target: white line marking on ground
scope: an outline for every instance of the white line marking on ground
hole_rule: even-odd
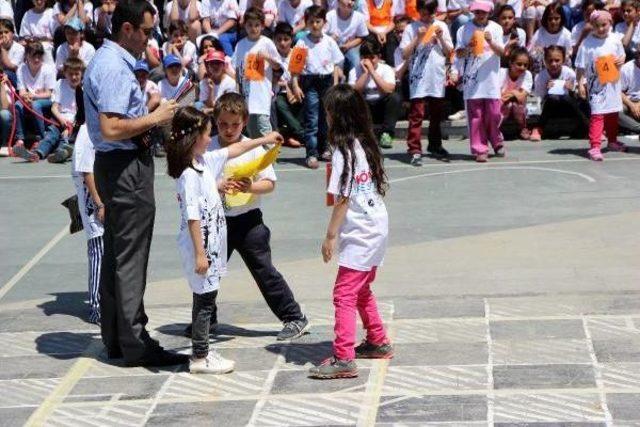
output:
[[[587,342],[588,349],[594,371],[594,375],[597,388],[598,388],[600,401],[605,417],[605,422],[607,427],[611,427],[614,425],[612,415],[607,405],[606,394],[604,390],[604,385],[602,371],[601,367],[597,359],[592,339],[591,332],[588,325],[587,317],[583,317],[582,322]]]
[[[263,385],[259,400],[257,401],[249,421],[246,427],[255,427],[260,414],[268,399],[277,374],[280,369],[285,363],[285,356],[288,349],[288,346],[283,346],[281,349],[279,354]]]
[[[558,169],[538,167],[522,166],[520,167],[501,167],[479,168],[466,169],[450,171],[434,172],[393,179],[389,180],[389,183],[397,183],[411,180],[419,178],[426,177],[473,172],[481,172],[507,170],[531,170],[551,172],[569,175],[577,176],[589,182],[593,183],[597,181],[590,176],[582,173]]]
[[[490,321],[490,307],[488,298],[484,298],[485,317],[487,348],[488,357],[486,369],[487,377],[487,417],[488,427],[494,427],[494,419],[495,397],[494,389],[493,366],[494,368],[493,359],[493,342],[491,334]]]
[[[20,279],[26,275],[55,245],[67,235],[69,234],[69,225],[65,225],[46,245],[13,276],[5,285],[0,288],[0,300],[18,283]]]

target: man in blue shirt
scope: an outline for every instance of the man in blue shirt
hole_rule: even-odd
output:
[[[153,126],[170,122],[177,106],[173,100],[163,104],[148,115],[144,97],[133,70],[136,60],[144,52],[153,27],[154,9],[146,0],[120,0],[112,18],[112,40],[106,40],[86,69],[84,81],[84,100],[88,130],[96,151],[94,169],[97,188],[104,205],[97,208],[105,210],[104,254],[101,272],[101,334],[109,358],[124,358],[128,366],[165,366],[188,362],[188,357],[165,351],[145,330],[148,319],[145,313],[143,299],[146,283],[146,272],[155,216],[154,183],[154,166],[145,135]]]

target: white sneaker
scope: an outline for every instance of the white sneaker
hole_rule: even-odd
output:
[[[451,121],[463,120],[466,119],[466,114],[465,110],[461,110],[456,113],[447,117]]]
[[[190,358],[189,365],[189,371],[193,374],[199,373],[208,374],[225,374],[233,371],[235,366],[235,362],[224,358],[218,353],[212,350],[210,350],[206,358],[195,361]]]

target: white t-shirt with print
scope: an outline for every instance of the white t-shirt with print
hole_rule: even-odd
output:
[[[207,293],[219,289],[220,278],[226,274],[227,248],[227,231],[222,202],[217,187],[216,178],[222,171],[228,156],[228,149],[222,149],[214,151],[208,151],[194,162],[194,167],[185,169],[176,182],[177,195],[181,217],[178,235],[178,247],[185,275],[193,293],[200,294]],[[200,221],[200,226],[205,255],[210,265],[205,275],[200,275],[195,272],[195,258],[194,245],[190,236],[188,224],[189,219]]]
[[[63,78],[57,81],[53,93],[53,102],[58,104],[59,111],[64,118],[70,122],[74,122],[77,111],[75,89],[72,88],[67,80]]]
[[[71,174],[78,199],[78,207],[87,240],[102,236],[104,233],[104,227],[97,217],[97,210],[95,204],[87,187],[84,182],[83,173],[93,173],[93,169],[95,158],[95,151],[85,123],[79,129],[75,140],[72,158]]]
[[[501,95],[501,82],[499,77],[500,63],[500,57],[494,53],[490,47],[488,42],[484,41],[484,53],[479,56],[470,55],[465,58],[460,58],[459,62],[460,76],[462,80],[464,99],[500,99]],[[469,44],[473,36],[475,31],[490,32],[494,43],[502,44],[503,29],[496,23],[490,20],[486,27],[482,28],[475,25],[472,20],[459,29],[457,35],[457,42],[456,49],[466,48]]]
[[[173,0],[166,3],[164,10],[164,22],[163,24],[166,29],[168,29],[171,22],[170,16],[173,5]],[[190,2],[185,9],[181,8],[180,4],[178,4],[178,16],[179,20],[185,22],[189,23],[189,18]],[[196,7],[199,17],[203,17],[203,6],[201,2],[197,1]]]
[[[251,200],[246,205],[235,207],[227,207],[223,202],[226,217],[236,217],[252,210],[261,208],[261,196],[253,194]],[[245,163],[253,161],[267,152],[262,147],[258,147],[247,152],[236,158],[227,160],[226,167],[239,165]],[[277,178],[273,166],[270,165],[255,176],[254,182],[265,180],[276,182]],[[208,150],[216,150],[221,148],[219,141],[218,136],[213,136]],[[215,179],[222,179],[224,175],[224,171],[219,175]],[[243,136],[242,141],[249,139]]]
[[[367,78],[363,95],[367,101],[374,101],[378,99],[382,96],[380,90],[377,86],[375,80],[369,75]],[[385,82],[395,84],[395,72],[393,68],[382,62],[378,62],[376,69],[377,72]],[[354,86],[356,82],[363,74],[363,69],[359,63],[358,65],[350,70],[348,78],[348,83],[353,86]]]
[[[202,11],[201,18],[209,18],[212,28],[216,29],[223,25],[229,19],[238,20],[239,8],[237,0],[204,0],[202,4]]]
[[[360,271],[368,271],[382,264],[388,241],[388,217],[385,204],[372,179],[371,171],[366,159],[366,155],[357,139],[354,143],[355,161],[355,173],[349,170],[345,188],[341,189],[340,178],[345,167],[350,169],[351,162],[348,157],[346,160],[337,148],[332,154],[332,170],[327,192],[334,195],[339,195],[349,199],[348,208],[345,219],[339,230],[338,247],[339,256],[338,265]]]
[[[94,47],[89,43],[83,40],[80,48],[78,57],[83,61],[86,67],[94,56],[96,51]],[[69,45],[66,41],[59,46],[57,50],[55,63],[57,70],[63,70],[64,63],[69,56]]]
[[[308,35],[296,42],[296,47],[300,47],[308,49],[305,65],[302,74],[305,75],[311,74],[328,75],[333,73],[335,66],[341,64],[344,60],[344,56],[335,40],[329,36],[323,35],[320,40],[316,43]]]
[[[271,99],[273,95],[272,86],[272,79],[273,71],[271,66],[268,61],[264,60],[264,78],[258,81],[254,80],[250,81],[245,78],[245,65],[246,59],[249,54],[255,54],[261,52],[278,61],[280,57],[276,47],[272,40],[264,36],[260,36],[258,40],[252,41],[246,37],[240,40],[236,46],[232,59],[232,64],[236,72],[236,77],[242,94],[247,101],[250,114],[270,115],[270,111]]]
[[[596,60],[600,57],[608,55],[613,55],[617,57],[625,55],[624,48],[618,35],[610,33],[605,39],[598,38],[591,35],[587,37],[579,47],[575,62],[576,68],[580,68],[585,70],[587,92],[592,114],[605,114],[613,112],[618,112],[622,110],[622,102],[620,94],[622,85],[620,79],[614,83],[600,84],[595,67]]]
[[[304,17],[304,13],[307,8],[313,5],[313,0],[301,0],[299,5],[295,8],[291,5],[290,0],[281,0],[278,7],[277,12],[279,22],[285,22],[289,23],[294,28]]]
[[[326,14],[326,20],[325,33],[333,37],[337,36],[337,42],[341,45],[356,38],[365,38],[369,33],[364,15],[359,12],[355,11],[352,14],[348,19],[344,20],[339,17],[337,10],[332,10]]]
[[[640,67],[637,66],[635,59],[624,64],[621,69],[621,83],[622,91],[634,102],[640,101]]]
[[[533,85],[533,78],[531,72],[527,70],[514,81],[509,77],[509,68],[500,68],[500,75],[501,87],[502,91],[517,89],[523,89],[527,93],[531,93]]]
[[[226,93],[237,92],[236,81],[232,78],[226,74],[224,74],[220,84],[214,85],[213,93],[214,99],[214,103],[221,96]],[[206,102],[210,95],[210,91],[208,81],[206,77],[200,81],[199,86],[199,102]]]
[[[17,85],[18,90],[28,90],[30,93],[35,94],[41,89],[48,89],[53,90],[56,85],[56,72],[55,67],[51,64],[43,64],[38,72],[34,75],[32,75],[27,64],[23,63],[17,70]]]
[[[427,96],[440,98],[444,97],[446,76],[445,67],[446,58],[443,51],[443,47],[439,40],[435,43],[430,43],[424,44],[420,42],[416,47],[409,61],[408,68],[409,76],[410,98],[413,99],[422,98]],[[414,39],[418,36],[419,29],[427,25],[419,21],[415,21],[406,27],[401,40],[399,47],[403,49],[410,45]],[[432,25],[436,25],[442,30],[444,43],[451,49],[453,46],[448,26],[440,20],[434,20]]]
[[[568,90],[564,86],[566,82],[576,82],[576,74],[574,70],[563,64],[559,75],[555,78],[551,77],[547,69],[546,68],[536,75],[534,87],[534,94],[539,97],[543,98],[548,95],[568,95]],[[550,80],[554,81],[552,89],[547,87]]]

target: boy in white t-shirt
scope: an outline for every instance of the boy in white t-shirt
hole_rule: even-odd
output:
[[[147,108],[149,112],[154,111],[159,105],[161,101],[160,91],[158,85],[149,79],[150,69],[148,63],[144,60],[138,60],[134,67],[134,73],[139,84],[145,96]]]
[[[279,22],[285,22],[293,27],[294,34],[304,30],[306,26],[305,21],[305,11],[314,4],[312,0],[281,0],[278,9],[277,18]]]
[[[24,59],[25,48],[21,44],[14,40],[14,25],[12,21],[7,19],[2,18],[0,21],[0,61],[5,74],[7,74],[12,85],[15,87],[17,86],[17,79],[16,72],[19,66],[23,63]]]
[[[21,38],[31,41],[37,41],[41,42],[45,52],[45,59],[47,63],[53,63],[53,32],[55,24],[53,16],[53,10],[46,7],[46,0],[33,0],[33,7],[26,12],[22,19],[19,33]]]
[[[244,27],[247,33],[247,37],[242,39],[237,45],[231,60],[236,72],[236,78],[238,82],[240,91],[247,101],[249,112],[249,119],[247,127],[250,138],[257,138],[265,135],[272,131],[272,127],[270,118],[271,112],[271,101],[273,96],[272,83],[272,70],[281,68],[279,56],[273,41],[261,34],[264,28],[264,11],[251,6],[244,15]]]
[[[184,22],[187,26],[189,39],[194,42],[201,33],[202,31],[202,26],[200,21],[203,11],[201,2],[198,0],[173,0],[166,3],[164,13],[164,27],[168,28],[172,22]]]
[[[236,28],[238,20],[239,8],[237,0],[203,0],[202,9],[202,19],[203,33],[214,35],[221,42],[225,54],[229,57],[233,55],[233,51],[237,40],[237,33]]]
[[[205,56],[204,61],[206,72],[205,78],[200,81],[199,86],[199,99],[196,104],[196,108],[200,109],[208,114],[212,112],[215,102],[224,94],[230,92],[237,92],[237,88],[236,81],[225,72],[226,65],[225,54],[221,51],[210,49]]]
[[[181,95],[186,86],[190,84],[188,73],[184,68],[180,59],[171,53],[163,58],[163,65],[165,76],[158,84],[162,100],[175,100]]]
[[[80,58],[86,66],[87,66],[95,54],[95,48],[89,43],[83,40],[83,31],[84,27],[79,18],[75,17],[64,25],[64,33],[66,41],[58,47],[55,61],[58,72],[61,72],[67,59],[70,58]]]
[[[164,55],[174,55],[180,59],[183,67],[189,70],[195,75],[197,74],[197,49],[194,43],[188,40],[188,28],[186,23],[181,21],[173,21],[169,27],[170,40],[164,43],[162,48]]]
[[[321,153],[322,160],[330,162],[331,154],[326,140],[327,132],[327,127],[322,99],[329,88],[338,83],[341,73],[341,67],[344,57],[340,49],[334,39],[324,34],[323,29],[326,23],[326,10],[319,6],[313,5],[305,11],[305,20],[309,33],[297,42],[296,47],[307,49],[306,61],[301,75],[293,75],[293,88],[296,98],[303,101],[304,115],[304,130],[306,154],[306,166],[312,169],[318,169],[318,154]]]
[[[366,23],[366,19],[363,14],[354,10],[354,6],[355,0],[338,0],[338,8],[327,13],[327,22],[325,32],[336,40],[345,58],[343,66],[343,72],[347,77],[352,69],[360,63],[359,47],[363,40],[369,33]]]
[[[395,72],[393,68],[381,61],[381,46],[376,37],[364,41],[360,47],[361,63],[350,71],[347,82],[363,95],[370,110],[373,122],[383,126],[376,132],[380,146],[384,148],[391,148],[397,122],[402,111],[402,97],[396,90]]]
[[[619,121],[622,128],[635,134],[640,133],[640,52],[636,52],[634,60],[626,63],[621,69],[621,77],[623,109],[619,114]]]
[[[77,109],[77,96],[76,92],[81,86],[83,73],[85,66],[80,58],[68,58],[63,67],[64,78],[57,81],[53,93],[53,103],[51,109],[52,115],[59,125],[50,125],[35,150],[30,151],[23,148],[16,151],[18,155],[33,162],[37,162],[46,158],[50,163],[63,163],[71,157],[73,150],[71,140],[74,136],[74,128],[77,132],[75,124]]]

